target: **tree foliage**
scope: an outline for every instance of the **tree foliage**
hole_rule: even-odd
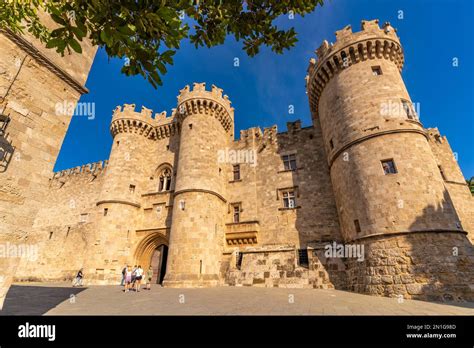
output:
[[[231,35],[238,41],[243,40],[243,48],[251,57],[258,53],[262,45],[270,47],[274,52],[279,53],[294,46],[297,41],[295,28],[283,29],[274,23],[282,15],[296,16],[310,13],[319,5],[323,5],[323,0],[250,0],[246,1],[228,0],[109,0],[5,0],[0,2],[0,28],[10,30],[18,34],[27,31],[61,54],[73,51],[81,53],[81,41],[87,37],[93,44],[104,48],[109,57],[127,58],[128,64],[123,65],[122,72],[128,75],[142,75],[155,87],[162,84],[161,76],[166,73],[166,64],[173,64],[173,57],[183,39],[188,39],[197,47],[203,46],[210,47],[222,44],[227,36]],[[58,26],[54,28],[47,28],[40,20],[38,14],[41,11],[48,13]]]
[[[474,178],[473,176],[470,180],[466,180],[467,183],[469,187],[471,193],[474,197]]]

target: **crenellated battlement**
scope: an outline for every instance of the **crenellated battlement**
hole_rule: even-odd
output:
[[[246,139],[250,140],[254,140],[258,141],[258,140],[262,139],[263,135],[262,131],[260,127],[252,127],[250,128],[245,130],[241,130],[240,133],[240,139],[238,140],[246,140]]]
[[[428,138],[435,143],[439,143],[440,144],[444,143],[447,139],[446,136],[442,136],[440,133],[438,128],[428,128],[426,129],[428,136]]]
[[[261,144],[268,145],[276,143],[278,131],[276,125],[269,127],[265,127],[262,132],[261,127],[252,127],[248,129],[240,131],[240,135],[239,139],[236,139],[236,142],[241,142]]]
[[[275,144],[277,139],[278,129],[277,130],[277,125],[274,125],[270,127],[265,127],[263,133],[263,142],[266,144]]]
[[[143,106],[140,112],[135,111],[135,104],[125,104],[122,106],[117,106],[113,113],[113,115],[110,130],[113,137],[118,133],[134,133],[142,135],[153,140],[171,136],[177,131],[177,124],[174,113],[168,118],[166,111],[159,113],[155,113],[155,118],[152,117],[153,111]]]
[[[337,74],[342,70],[360,62],[371,59],[386,59],[392,61],[401,72],[404,62],[404,54],[398,37],[394,28],[387,21],[380,29],[378,20],[373,20],[369,21],[363,20],[361,23],[361,31],[353,33],[350,25],[336,32],[336,42],[331,44],[325,39],[321,45],[315,52],[318,58],[311,58],[309,63],[308,74],[305,79],[306,85],[312,111],[317,110],[317,104],[320,96],[325,86],[333,76]]]
[[[375,52],[377,48],[377,41],[384,40],[380,49],[385,49],[385,40],[388,44],[387,49],[401,47],[399,39],[396,33],[396,29],[387,22],[380,29],[378,20],[373,20],[369,21],[363,20],[361,23],[361,31],[357,32],[353,32],[350,24],[342,29],[335,32],[336,40],[334,44],[324,40],[320,47],[315,50],[318,59],[312,59],[310,63],[310,69],[319,67],[325,61],[333,55],[337,53],[341,53],[346,49],[354,48],[354,52],[362,56],[372,53],[375,54],[379,53],[382,54],[385,52]],[[356,63],[351,61],[351,52],[346,51],[347,56],[342,55],[341,60],[347,57],[349,63]],[[364,51],[364,41],[373,43],[367,52],[367,45]],[[404,61],[398,62],[402,64],[398,67],[401,69]],[[359,50],[359,45],[362,45],[362,51]]]
[[[229,111],[229,113],[233,115],[234,108],[231,107],[231,103],[227,95],[223,94],[223,89],[220,88],[214,85],[211,86],[211,90],[209,91],[206,90],[206,83],[198,83],[194,82],[192,90],[188,84],[182,89],[181,89],[178,97],[178,105],[182,103],[185,100],[191,98],[201,98],[213,100],[219,103]]]
[[[205,83],[194,83],[192,90],[188,84],[182,90],[181,88],[178,98],[178,113],[179,117],[183,118],[194,113],[201,113],[208,114],[218,119],[226,131],[230,131],[233,127],[234,110],[227,95],[223,95],[223,90],[213,85],[212,86],[211,91],[207,91]]]
[[[59,171],[53,173],[51,180],[58,180],[62,178],[65,178],[73,176],[82,175],[82,176],[86,175],[97,176],[104,172],[108,165],[108,160],[101,161],[90,163]]]
[[[136,111],[136,105],[134,104],[123,104],[123,106],[118,106],[114,109],[113,114],[113,119],[118,118],[122,118],[129,117],[139,119],[152,119],[152,110],[147,108],[143,106],[140,112]]]
[[[301,130],[301,120],[298,119],[298,120],[291,122],[287,122],[287,129],[288,133],[293,133]]]
[[[179,131],[179,125],[183,118],[190,114],[198,112],[211,115],[219,120],[226,131],[231,131],[233,127],[234,108],[231,107],[231,103],[227,95],[223,95],[223,90],[213,85],[210,92],[205,89],[205,83],[194,83],[192,91],[188,85],[181,90],[178,99],[178,109],[172,109],[171,116],[168,117],[166,111],[155,113],[154,118],[152,116],[153,111],[143,106],[140,111],[136,111],[136,104],[126,104],[116,107],[113,114],[110,130],[113,137],[119,133],[132,133],[141,135],[153,140],[157,140],[171,136]]]
[[[235,141],[239,142],[243,141],[248,142],[252,142],[266,144],[274,143],[277,138],[279,134],[289,134],[293,135],[298,134],[302,131],[306,131],[309,127],[303,128],[301,126],[301,120],[296,120],[292,122],[287,122],[287,131],[279,133],[276,125],[269,127],[264,128],[263,133],[260,127],[253,127],[240,131],[240,137]]]

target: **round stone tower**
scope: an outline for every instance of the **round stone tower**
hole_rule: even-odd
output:
[[[90,260],[91,266],[97,269],[95,277],[96,281],[115,281],[110,277],[119,277],[121,268],[125,264],[131,262],[131,250],[134,239],[134,235],[140,214],[140,200],[141,194],[146,192],[150,172],[149,165],[152,156],[156,138],[155,120],[151,117],[153,111],[143,107],[141,112],[135,112],[135,104],[126,104],[122,107],[118,106],[114,111],[110,129],[113,139],[113,143],[99,199],[97,203],[98,213],[97,247],[100,253],[94,254],[94,260]],[[91,278],[93,274],[89,271]]]
[[[181,90],[178,99],[177,117],[181,126],[180,141],[174,198],[167,269],[163,285],[171,287],[189,287],[214,286],[220,284],[220,265],[222,254],[226,211],[226,181],[228,177],[225,172],[224,164],[218,162],[218,153],[228,147],[233,139],[233,109],[226,95],[222,96],[222,89],[212,86],[212,91],[205,91],[205,83],[194,83],[193,91],[187,86]]]
[[[410,296],[437,293],[434,288],[439,289],[441,283],[446,284],[449,280],[437,277],[436,273],[448,271],[440,269],[427,272],[426,265],[439,256],[439,264],[451,266],[450,271],[457,269],[456,262],[452,258],[452,247],[465,247],[465,234],[454,209],[438,167],[429,145],[427,133],[420,122],[401,75],[404,59],[404,54],[395,30],[388,22],[380,29],[377,20],[362,22],[362,31],[353,34],[350,25],[336,32],[336,42],[330,45],[326,40],[317,51],[318,59],[311,59],[307,78],[307,91],[314,122],[321,125],[339,217],[341,229],[345,242],[365,245],[365,253],[367,260],[361,263],[349,261],[349,288],[356,291],[387,295],[397,295]],[[435,245],[438,250],[431,255],[420,249],[427,245]],[[417,266],[411,263],[416,256]]]

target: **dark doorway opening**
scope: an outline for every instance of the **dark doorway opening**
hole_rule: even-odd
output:
[[[162,284],[166,271],[167,256],[168,252],[168,247],[163,244],[156,248],[153,253],[151,259],[150,264],[153,270],[153,277],[151,283]]]

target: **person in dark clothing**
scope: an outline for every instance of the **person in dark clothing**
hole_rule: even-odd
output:
[[[84,278],[83,269],[82,267],[78,272],[73,282],[73,287],[78,286],[82,286],[83,284],[83,276]]]

